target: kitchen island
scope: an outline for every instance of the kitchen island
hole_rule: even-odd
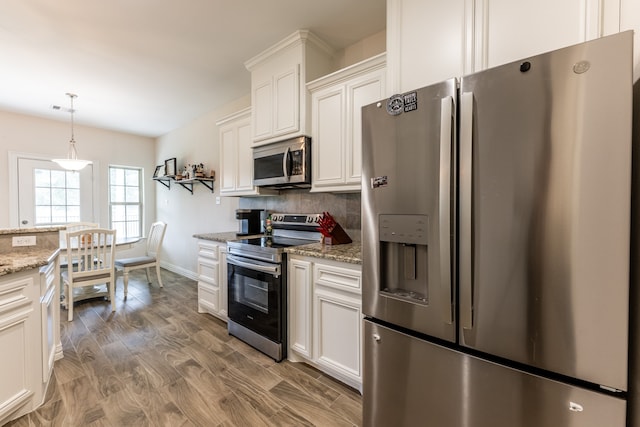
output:
[[[0,229],[0,348],[11,350],[1,352],[0,365],[0,425],[34,410],[43,403],[52,372],[54,361],[62,357],[59,329],[59,234],[60,226],[49,228],[11,229]]]

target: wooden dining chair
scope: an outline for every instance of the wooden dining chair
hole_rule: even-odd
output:
[[[148,283],[151,284],[149,270],[151,267],[155,267],[158,282],[160,287],[163,288],[160,271],[159,257],[164,236],[166,229],[166,223],[159,221],[152,224],[150,230],[147,240],[146,252],[145,256],[119,259],[115,260],[115,266],[118,271],[122,271],[123,275],[124,291],[124,299],[127,299],[129,272],[133,270],[144,268],[146,273]]]
[[[113,263],[115,252],[116,230],[95,228],[66,232],[66,246],[67,260],[77,260],[77,268],[68,268],[62,275],[68,310],[68,321],[73,320],[74,295],[74,289],[105,284],[107,297],[111,301],[112,311],[116,311],[115,300],[115,271]]]
[[[90,222],[75,222],[66,224],[65,229],[59,231],[61,247],[65,247],[66,238],[66,234],[70,232],[92,228],[99,228],[99,224]],[[77,260],[72,260],[70,261],[67,259],[66,252],[62,252],[60,259],[60,266],[61,272],[67,269],[70,263],[74,268],[77,268]]]

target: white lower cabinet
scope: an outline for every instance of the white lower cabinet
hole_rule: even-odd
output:
[[[202,240],[198,240],[198,312],[211,314],[225,321],[227,320],[227,305],[226,254],[226,243]]]
[[[57,306],[59,302],[59,265],[57,258],[44,267],[11,274],[0,278],[0,348],[3,356],[0,366],[0,425],[34,410],[43,403],[53,368],[53,361],[62,357],[62,353],[59,334],[59,320]]]
[[[305,361],[341,381],[361,391],[362,387],[362,348],[361,269],[360,265],[345,263],[322,259],[292,256],[288,263],[289,323],[289,361]]]

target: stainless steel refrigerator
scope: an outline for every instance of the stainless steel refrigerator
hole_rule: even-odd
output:
[[[625,426],[627,404],[632,82],[632,32],[625,32],[547,53],[399,95],[363,107],[362,245],[363,249],[364,375],[364,426],[494,427]]]

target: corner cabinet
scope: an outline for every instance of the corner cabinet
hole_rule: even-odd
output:
[[[312,106],[312,185],[311,192],[332,192],[361,191],[361,156],[362,150],[361,107],[384,98],[386,90],[386,54],[381,54],[311,82],[307,86],[311,94]]]
[[[227,299],[227,289],[226,248],[226,243],[217,242],[205,240],[198,240],[198,313],[208,313],[217,317],[224,321],[227,321],[228,308]]]
[[[215,124],[219,127],[220,161],[219,187],[221,196],[249,196],[261,194],[260,189],[253,185],[253,159],[251,129],[251,108],[247,108],[222,119]]]
[[[288,266],[289,324],[289,360],[306,362],[350,386],[362,391],[362,327],[361,294],[361,265],[304,257],[293,256],[289,257]]]
[[[253,125],[252,138],[254,142],[259,144],[300,135],[308,135],[310,131],[309,117],[310,103],[306,88],[306,82],[330,72],[332,49],[315,35],[305,30],[299,30],[275,45],[267,49],[244,64],[251,73],[251,96]]]

